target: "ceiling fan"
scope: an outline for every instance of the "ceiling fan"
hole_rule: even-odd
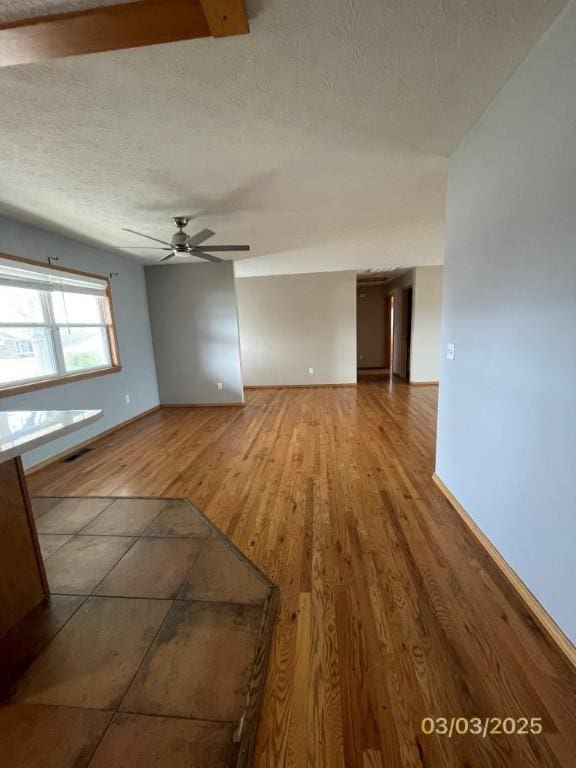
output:
[[[250,251],[250,245],[201,245],[207,240],[216,234],[210,229],[204,229],[194,235],[189,235],[184,231],[192,217],[188,216],[175,216],[171,220],[177,230],[173,235],[170,242],[149,236],[131,229],[123,228],[123,230],[162,244],[169,247],[149,246],[123,246],[122,249],[146,248],[170,252],[158,261],[164,262],[178,255],[191,255],[212,262],[218,263],[224,260],[211,254],[215,252],[227,252]]]

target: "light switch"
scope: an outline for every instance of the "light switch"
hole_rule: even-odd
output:
[[[311,367],[308,368],[308,373],[309,375],[313,375],[314,371],[315,370]]]
[[[454,343],[448,343],[447,346],[446,358],[449,360],[454,360],[455,358],[455,347]]]

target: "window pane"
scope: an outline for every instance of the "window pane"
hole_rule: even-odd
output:
[[[88,369],[102,367],[111,365],[110,353],[107,334],[105,328],[100,327],[92,328],[68,328],[60,328],[60,336],[65,364],[66,372],[75,372]]]
[[[103,299],[99,296],[69,292],[64,292],[56,291],[51,294],[55,320],[57,324],[103,324]]]
[[[31,328],[1,327],[0,332],[0,383],[5,384],[52,376],[57,373],[50,332],[45,328]]]
[[[45,321],[40,292],[32,289],[0,285],[0,322],[15,323],[41,323]]]

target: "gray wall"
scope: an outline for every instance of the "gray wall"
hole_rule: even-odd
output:
[[[112,271],[120,274],[110,282],[122,368],[121,372],[38,390],[16,396],[0,398],[0,410],[100,408],[104,409],[104,417],[98,422],[26,454],[24,460],[26,467],[38,463],[159,404],[152,348],[143,268],[121,256],[0,216],[0,252],[46,262],[48,256],[59,256],[58,265],[105,275]],[[130,404],[126,404],[125,395],[130,396]]]
[[[347,271],[248,278],[237,279],[237,287],[244,382],[248,385],[305,385],[356,383],[356,273]]]
[[[572,2],[536,46],[452,157],[449,172],[443,342],[455,343],[455,361],[442,360],[437,455],[437,474],[571,639],[576,640],[576,380],[576,6]]]
[[[243,393],[234,274],[232,261],[219,264],[181,264],[146,267],[146,281],[161,404],[242,403]],[[222,382],[223,390],[218,390],[217,383]]]

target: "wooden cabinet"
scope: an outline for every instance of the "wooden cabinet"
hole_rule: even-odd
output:
[[[0,637],[20,620],[48,594],[47,583],[20,456],[0,463]]]

